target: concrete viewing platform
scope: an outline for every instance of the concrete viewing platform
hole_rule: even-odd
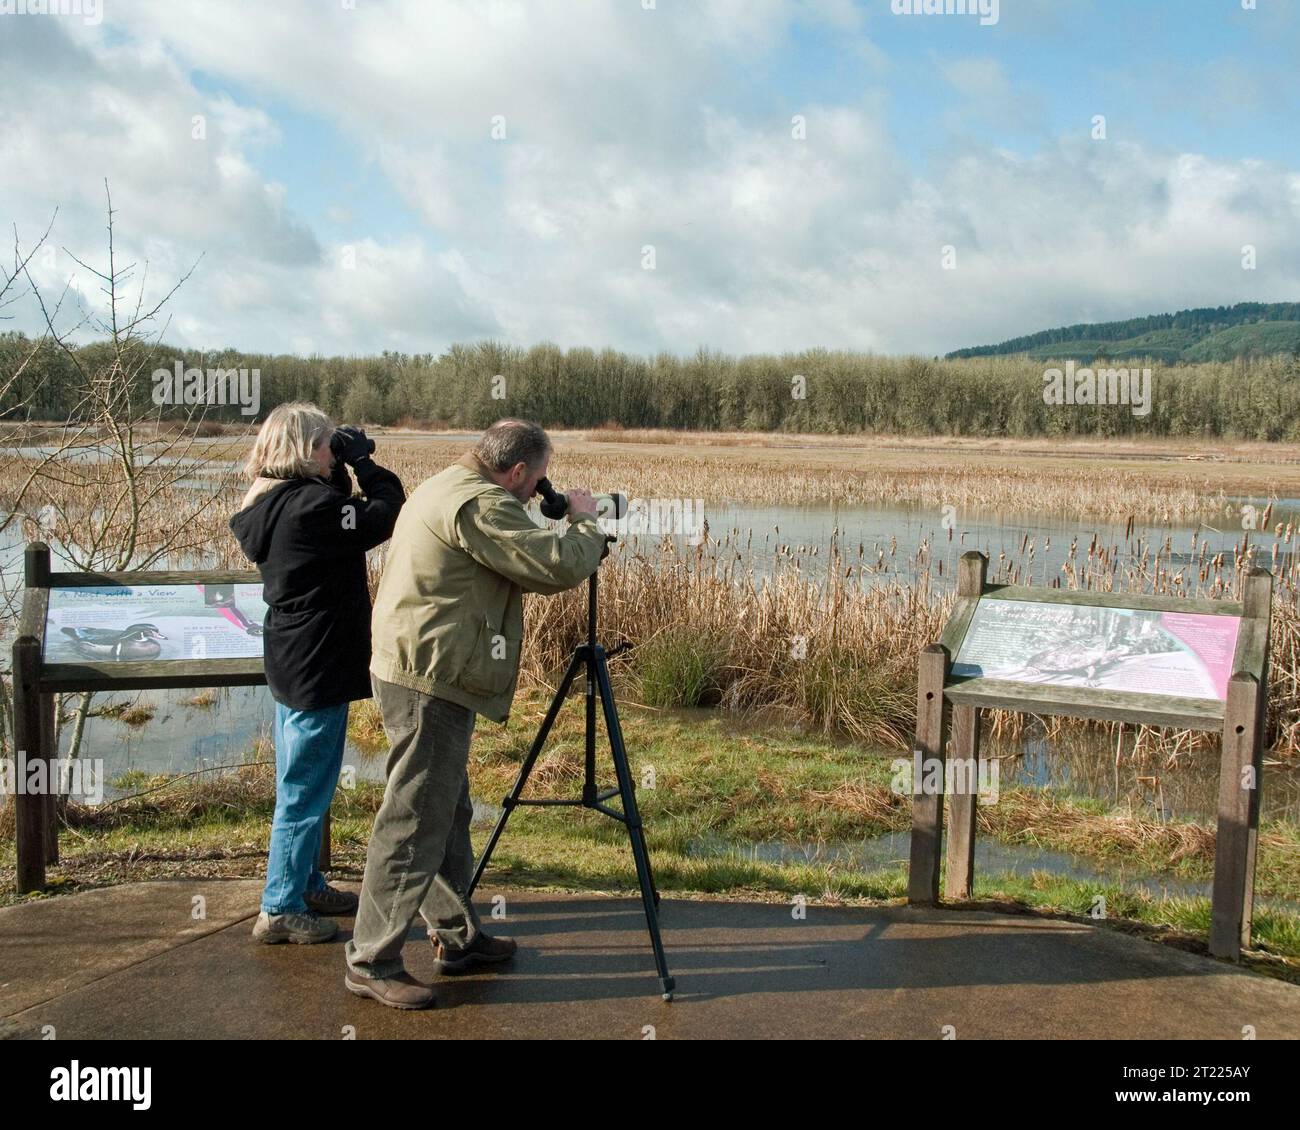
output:
[[[492,889],[475,899],[489,931],[518,939],[515,959],[493,970],[437,979],[421,923],[404,951],[410,973],[437,986],[437,1008],[422,1012],[398,1012],[345,991],[343,945],[353,921],[343,917],[336,941],[312,946],[257,944],[250,935],[262,888],[261,880],[175,881],[123,885],[0,908],[0,1036],[38,1040],[51,1024],[58,1039],[474,1038],[797,1038],[940,1039],[949,1025],[957,1038],[1241,1039],[1247,1025],[1262,1039],[1300,1039],[1300,987],[1111,929],[1025,915],[898,906],[833,908],[808,905],[806,920],[793,919],[790,904],[663,899],[660,920],[669,967],[677,982],[674,1001],[661,1001],[640,902],[630,898]],[[487,918],[496,897],[504,898],[505,919]]]

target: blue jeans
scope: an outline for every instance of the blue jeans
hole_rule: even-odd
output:
[[[294,710],[279,703],[275,704],[276,804],[271,833],[266,884],[260,908],[270,915],[305,911],[304,891],[319,891],[327,885],[316,864],[319,857],[323,820],[338,782],[344,749],[349,703],[313,710]]]

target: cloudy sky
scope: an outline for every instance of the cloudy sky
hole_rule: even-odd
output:
[[[27,247],[59,209],[50,249],[31,264],[36,279],[53,294],[69,281],[86,311],[103,310],[99,284],[70,257],[106,264],[104,180],[113,191],[118,262],[148,263],[147,295],[158,298],[202,256],[191,278],[169,303],[168,341],[195,347],[324,353],[427,352],[478,339],[690,354],[702,345],[738,354],[829,347],[929,355],[1063,324],[1246,301],[1300,301],[1299,1],[1087,0],[1000,0],[995,21],[975,15],[895,13],[905,0],[107,0],[49,0],[81,13],[24,12],[38,0],[0,0],[0,214],[10,262],[13,226]],[[35,311],[20,303],[0,328],[36,329]],[[1256,269],[1242,270],[1243,246],[1256,247]]]

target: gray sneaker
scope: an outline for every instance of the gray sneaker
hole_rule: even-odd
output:
[[[355,973],[349,968],[345,973],[345,987],[354,994],[371,998],[390,1007],[409,1010],[429,1008],[435,1006],[435,994],[430,987],[419,982],[403,971],[386,978],[366,978]]]
[[[310,944],[328,941],[334,937],[338,928],[336,923],[321,918],[311,911],[271,915],[263,911],[259,915],[252,932],[254,939],[267,944],[286,942]]]

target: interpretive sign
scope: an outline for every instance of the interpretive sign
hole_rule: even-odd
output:
[[[55,696],[68,692],[265,685],[262,631],[266,611],[260,574],[256,570],[52,572],[48,546],[38,542],[27,545],[22,610],[13,650],[13,747],[27,765],[46,762],[45,780],[55,780],[52,769],[57,759],[54,720]],[[58,861],[58,813],[53,790],[16,794],[17,888],[21,894],[44,889],[46,864]],[[321,870],[329,869],[330,835],[328,813],[322,833],[319,860]]]
[[[953,676],[988,677],[1009,681],[1091,688],[1225,701],[1238,637],[1240,617],[1103,606],[1090,606],[1001,599],[980,601],[952,667]]]
[[[51,589],[47,613],[44,656],[46,663],[70,663],[83,659],[110,662],[155,661],[262,657],[262,626],[265,615],[261,584],[195,584],[179,585],[126,585]]]
[[[1222,744],[1210,953],[1235,959],[1250,941],[1265,724],[1272,576],[1258,568],[1242,577],[1242,601],[1079,591],[985,584],[987,558],[970,552],[961,558],[956,603],[939,642],[922,650],[918,666],[917,730],[913,758],[927,787],[914,790],[908,902],[939,903],[945,787],[950,800],[944,893],[948,899],[969,900],[973,885],[977,788],[960,785],[985,779],[979,763],[981,709],[991,709],[1220,732]]]

